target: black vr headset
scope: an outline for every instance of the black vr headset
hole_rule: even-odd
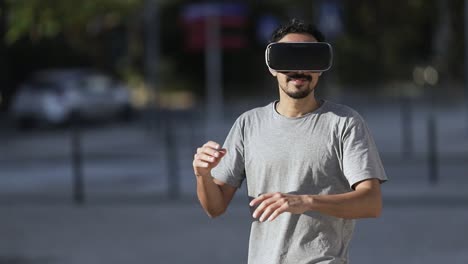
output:
[[[266,63],[269,68],[278,72],[292,72],[296,71],[319,72],[323,72],[329,70],[332,65],[332,60],[333,54],[331,45],[324,42],[276,42],[268,45],[265,52]]]

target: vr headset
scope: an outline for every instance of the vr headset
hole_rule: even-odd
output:
[[[333,54],[331,45],[324,42],[276,42],[268,45],[265,52],[265,57],[266,63],[269,68],[278,72],[292,72],[296,71],[319,72],[323,72],[329,70],[332,65],[332,60]]]

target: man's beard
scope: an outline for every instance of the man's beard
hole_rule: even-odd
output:
[[[302,90],[298,91],[288,91],[287,89],[281,88],[288,96],[294,99],[302,99],[308,96],[313,90],[313,89]]]
[[[294,99],[302,99],[308,96],[309,94],[313,92],[314,88],[307,87],[307,89],[305,90],[289,91],[287,88],[288,83],[293,79],[304,79],[308,80],[309,84],[310,85],[311,85],[312,77],[308,75],[296,74],[291,74],[293,75],[289,75],[288,74],[286,87],[281,87],[282,90],[290,97]]]

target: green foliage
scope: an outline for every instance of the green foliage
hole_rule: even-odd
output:
[[[441,23],[440,0],[356,0],[350,1],[340,0],[339,4],[342,12],[343,33],[331,41],[334,47],[335,55],[334,68],[337,78],[341,83],[364,87],[368,84],[380,84],[396,81],[407,82],[412,80],[412,73],[415,66],[431,63],[434,55],[434,40],[437,36],[437,30]],[[116,68],[129,69],[132,74],[142,76],[144,61],[144,25],[141,18],[145,0],[5,0],[7,9],[7,24],[5,40],[11,47],[23,39],[33,43],[46,39],[63,38],[73,49],[92,57],[95,61],[104,62]],[[255,26],[258,18],[263,14],[272,14],[283,20],[290,16],[296,16],[310,22],[317,20],[318,5],[328,0],[315,1],[305,0],[294,1],[294,5],[285,0],[274,0],[270,1],[246,1],[250,9],[248,36],[251,45],[248,50],[228,52],[224,54],[224,80],[236,87],[232,92],[239,92],[244,83],[264,85],[258,77],[266,74],[258,69],[265,70],[262,57],[265,43],[255,43]],[[190,89],[202,91],[204,79],[203,54],[188,54],[184,49],[185,31],[180,22],[180,14],[183,4],[194,2],[187,0],[155,0],[160,4],[161,70],[161,81],[180,75],[191,82]],[[446,69],[442,69],[441,75],[460,80],[464,78],[462,63],[464,55],[464,0],[452,0],[447,2],[449,11],[451,36],[446,46]],[[125,47],[119,58],[109,51],[111,44],[114,48],[120,41]],[[114,35],[108,32],[117,27],[121,27]],[[63,56],[57,52],[53,56]]]
[[[428,1],[414,0],[408,1],[399,0],[391,1],[381,0],[369,1],[360,0],[356,1],[343,1],[345,33],[336,43],[338,66],[341,81],[345,83],[367,83],[384,82],[394,80],[406,80],[411,79],[411,74],[414,66],[423,63],[429,63],[431,55],[434,29],[438,19],[438,15],[435,0]]]
[[[112,26],[121,23],[127,16],[142,5],[142,0],[37,0],[7,0],[8,14],[8,25],[6,35],[6,39],[7,43],[11,44],[23,37],[28,35],[33,39],[38,39],[50,37],[54,37],[61,33],[68,34],[84,33],[88,30],[92,29],[94,23],[99,23],[101,27]]]

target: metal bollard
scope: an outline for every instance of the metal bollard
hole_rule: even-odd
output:
[[[439,163],[438,159],[437,136],[437,130],[435,118],[432,112],[429,116],[427,123],[428,137],[428,163],[429,183],[436,186],[439,180]]]
[[[180,198],[180,177],[179,173],[177,152],[176,139],[174,139],[174,134],[175,130],[173,126],[173,115],[165,116],[164,119],[164,138],[166,158],[167,171],[168,193],[168,199],[175,200]]]
[[[72,116],[71,133],[71,154],[72,162],[73,184],[73,200],[76,205],[83,205],[85,201],[84,179],[83,174],[81,139],[81,130],[79,118],[75,115]]]
[[[413,129],[412,125],[413,121],[412,118],[413,112],[412,110],[411,99],[407,97],[400,98],[401,104],[401,128],[402,150],[404,159],[411,158],[413,155]]]

